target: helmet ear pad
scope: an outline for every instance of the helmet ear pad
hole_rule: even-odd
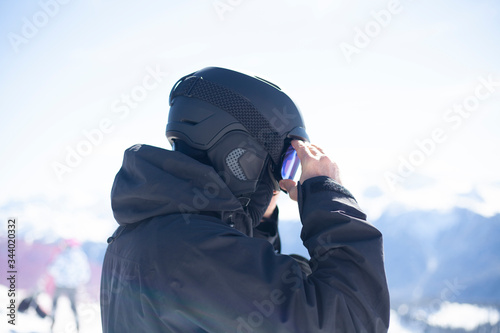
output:
[[[227,186],[236,197],[241,199],[243,205],[246,205],[244,198],[247,197],[250,201],[250,196],[256,191],[259,181],[263,177],[269,177],[268,172],[268,165],[270,162],[270,157],[266,150],[252,137],[247,132],[241,131],[231,131],[225,135],[214,145],[207,151],[207,156],[214,168],[224,180]]]

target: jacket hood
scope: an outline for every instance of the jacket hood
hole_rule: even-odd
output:
[[[232,193],[222,179],[212,167],[201,163],[181,153],[147,145],[135,145],[125,151],[123,164],[115,178],[111,193],[111,202],[114,216],[119,225],[127,225],[139,222],[152,217],[181,213],[186,214],[214,213],[227,223],[244,233],[251,236],[252,232],[251,220],[246,215],[240,202]]]

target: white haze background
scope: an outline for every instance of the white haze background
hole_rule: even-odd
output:
[[[499,108],[500,104],[500,4],[494,0],[392,1],[312,0],[272,1],[118,1],[114,0],[70,1],[3,1],[0,5],[0,132],[1,138],[0,208],[2,219],[12,216],[19,218],[19,234],[29,240],[51,241],[63,236],[104,243],[116,226],[110,208],[109,195],[114,176],[120,167],[123,151],[133,144],[142,143],[170,148],[164,134],[168,111],[168,95],[177,78],[206,66],[219,66],[256,73],[282,87],[301,108],[312,141],[323,147],[340,166],[344,185],[353,192],[371,220],[375,220],[388,205],[399,204],[408,209],[448,210],[454,207],[466,207],[486,216],[500,212]],[[451,122],[447,112],[473,95],[483,80],[494,82],[490,92],[468,116]],[[414,168],[400,165],[419,150],[417,143],[427,140],[439,129],[443,140],[434,146]],[[84,133],[95,133],[94,142],[87,146],[86,154],[59,176],[53,166],[67,165],[68,153],[89,141]],[[297,206],[283,195],[280,202],[282,220],[298,220]],[[131,108],[120,101],[143,85],[145,78],[152,88]],[[398,175],[398,167],[404,175],[394,189],[387,182],[387,174]],[[355,53],[345,54],[347,44],[357,48]],[[94,132],[101,127],[107,131],[101,137]],[[156,70],[157,81],[146,79]]]

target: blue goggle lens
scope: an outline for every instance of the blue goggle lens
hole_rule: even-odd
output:
[[[292,179],[294,178],[297,171],[298,167],[300,164],[300,160],[298,157],[296,152],[292,146],[289,146],[287,150],[284,155],[282,164],[281,173],[282,179]]]

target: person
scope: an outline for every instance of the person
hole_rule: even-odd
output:
[[[76,304],[77,302],[77,292],[79,287],[87,283],[90,279],[90,265],[87,256],[80,246],[80,242],[75,239],[65,239],[60,242],[60,247],[61,251],[50,266],[49,271],[55,285],[52,310],[52,321],[51,330],[53,330],[56,320],[57,307],[58,301],[61,296],[65,296],[69,299],[71,308],[75,319],[75,324],[76,332],[79,332],[79,322]]]
[[[109,240],[102,268],[101,291],[102,332],[387,332],[389,323],[389,296],[384,268],[382,234],[366,221],[366,217],[349,191],[342,186],[337,165],[317,146],[310,143],[301,114],[295,104],[278,86],[261,78],[222,68],[208,67],[183,77],[172,87],[166,134],[173,150],[144,145],[135,145],[125,151],[123,164],[115,178],[111,193],[113,214],[119,226]],[[301,238],[311,257],[307,263],[277,252],[278,244],[268,238],[272,233],[258,236],[256,230],[275,193],[281,189],[297,201],[302,225]],[[292,179],[300,163],[302,169],[299,182]]]

